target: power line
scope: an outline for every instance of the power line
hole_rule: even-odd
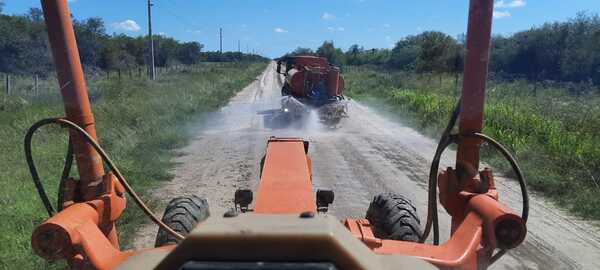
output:
[[[191,29],[195,28],[202,29],[198,25],[194,23],[186,17],[179,14],[173,10],[168,7],[165,3],[174,4],[173,2],[169,1],[161,1],[159,4],[157,0],[157,3],[150,5],[159,5],[160,11],[164,11],[174,18],[177,21],[184,26],[188,27]],[[219,27],[219,52],[223,54],[223,31],[222,27]],[[238,40],[238,52],[242,53],[241,46],[241,42],[242,41]],[[250,51],[247,44],[246,52],[249,53]],[[149,3],[152,0],[148,0]]]

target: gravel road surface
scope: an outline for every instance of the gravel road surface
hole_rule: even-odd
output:
[[[196,194],[208,199],[212,214],[220,214],[231,208],[234,192],[238,188],[255,189],[259,179],[259,162],[264,153],[268,136],[287,136],[302,137],[310,141],[309,153],[313,161],[313,180],[316,187],[333,189],[336,196],[334,204],[330,208],[330,213],[339,217],[363,217],[373,196],[384,191],[394,191],[409,196],[416,203],[422,222],[426,215],[426,182],[430,164],[436,145],[435,141],[402,124],[400,120],[382,116],[375,108],[370,108],[354,101],[349,102],[349,117],[343,120],[337,128],[324,127],[314,116],[301,125],[284,128],[272,121],[272,110],[280,109],[280,98],[281,80],[272,63],[257,79],[234,97],[227,106],[216,112],[196,130],[193,140],[175,160],[174,179],[153,193],[154,199],[161,200],[166,204],[171,198],[184,194]],[[600,269],[600,230],[590,222],[578,219],[559,209],[542,197],[532,193],[527,238],[521,246],[511,251],[495,264],[491,269]],[[501,201],[520,212],[521,204],[519,189],[515,181],[498,177],[496,181]],[[153,246],[157,228],[149,224],[139,229],[133,245],[137,248]],[[449,235],[449,217],[440,205],[439,215],[441,236]],[[440,168],[451,166],[455,153],[449,150]]]

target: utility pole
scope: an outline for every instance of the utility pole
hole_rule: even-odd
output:
[[[220,48],[219,50],[221,54],[223,53],[222,42],[223,38],[222,37],[222,28],[219,29],[219,34]]]
[[[150,54],[150,63],[149,72],[150,78],[151,80],[155,80],[156,74],[155,69],[154,48],[152,30],[151,9],[152,5],[151,0],[147,0],[148,16],[148,34],[149,38]]]

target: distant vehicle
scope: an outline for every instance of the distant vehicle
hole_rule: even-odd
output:
[[[320,121],[336,124],[343,118],[347,116],[347,108],[346,99],[343,94],[344,90],[344,80],[340,68],[330,64],[326,58],[308,55],[300,55],[298,56],[289,56],[283,57],[277,60],[277,72],[284,75],[285,79],[281,92],[283,97],[282,102],[282,108],[283,112],[289,114],[291,118],[301,118],[312,109],[317,109]],[[286,67],[282,71],[282,65]]]

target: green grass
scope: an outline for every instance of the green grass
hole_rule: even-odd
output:
[[[600,219],[600,118],[600,96],[593,94],[578,96],[571,95],[563,88],[547,87],[534,91],[532,85],[525,81],[502,82],[492,81],[488,85],[485,112],[484,132],[508,146],[516,155],[525,173],[530,187],[552,198],[567,209],[586,218]],[[404,117],[409,124],[423,131],[437,139],[457,101],[458,93],[455,80],[449,76],[435,77],[421,76],[400,72],[380,72],[372,68],[360,67],[350,67],[345,74],[347,85],[348,95],[367,102],[382,102],[394,112]],[[485,161],[506,173],[508,166],[498,155],[493,155],[489,149],[484,149]]]
[[[162,74],[155,83],[141,78],[129,78],[121,80],[100,78],[88,83],[100,141],[138,193],[144,196],[163,181],[167,181],[172,177],[168,172],[172,165],[173,149],[185,145],[190,135],[186,124],[201,120],[203,113],[213,111],[227,102],[229,98],[253,80],[265,67],[265,63],[233,64],[205,64],[188,70]],[[59,269],[62,264],[52,264],[44,262],[33,253],[30,247],[30,237],[34,228],[45,220],[47,215],[30,179],[23,153],[23,138],[28,127],[36,121],[44,118],[64,115],[60,96],[55,92],[47,92],[35,97],[27,96],[0,97],[0,176],[0,215],[3,220],[0,224],[0,269]],[[53,203],[55,202],[59,176],[63,165],[67,138],[64,131],[56,127],[42,129],[34,138],[33,151],[39,172]],[[127,244],[135,228],[147,219],[129,200],[127,209],[118,224],[122,244]]]

